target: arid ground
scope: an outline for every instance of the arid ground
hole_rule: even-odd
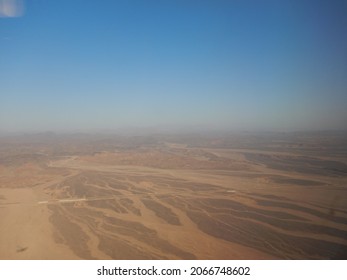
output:
[[[58,135],[52,133],[18,136],[1,136],[0,141],[0,259],[345,259],[347,255],[347,134],[322,132],[318,133],[287,133],[189,134],[128,136],[80,134]]]

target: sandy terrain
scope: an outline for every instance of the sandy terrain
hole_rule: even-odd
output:
[[[175,136],[137,137],[102,137],[37,135],[30,138],[0,138],[2,145],[0,149],[0,259],[338,259],[347,257],[347,148],[345,135],[272,135],[268,137],[243,135],[212,137]]]

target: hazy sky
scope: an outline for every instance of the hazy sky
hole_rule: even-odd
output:
[[[175,1],[95,0],[29,0],[24,2],[25,10],[11,13],[0,12],[0,93],[0,131],[39,130],[71,130],[110,129],[127,126],[137,127],[168,125],[207,126],[231,129],[265,129],[269,130],[318,129],[347,129],[347,1],[294,0],[290,1],[280,0],[269,1],[253,0],[190,0]],[[3,4],[10,0],[0,0]]]

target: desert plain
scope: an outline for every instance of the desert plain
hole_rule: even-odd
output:
[[[347,259],[347,134],[342,132],[289,133],[191,133],[134,135],[94,134],[64,134],[44,133],[0,136],[0,259]]]

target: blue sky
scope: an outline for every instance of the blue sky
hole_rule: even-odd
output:
[[[58,0],[24,0],[25,11],[20,17],[0,17],[0,131],[81,130],[94,130],[115,129],[120,127],[197,126],[239,130],[304,130],[347,129],[347,1],[321,0],[274,1],[244,0],[200,0],[155,1],[115,0]]]

